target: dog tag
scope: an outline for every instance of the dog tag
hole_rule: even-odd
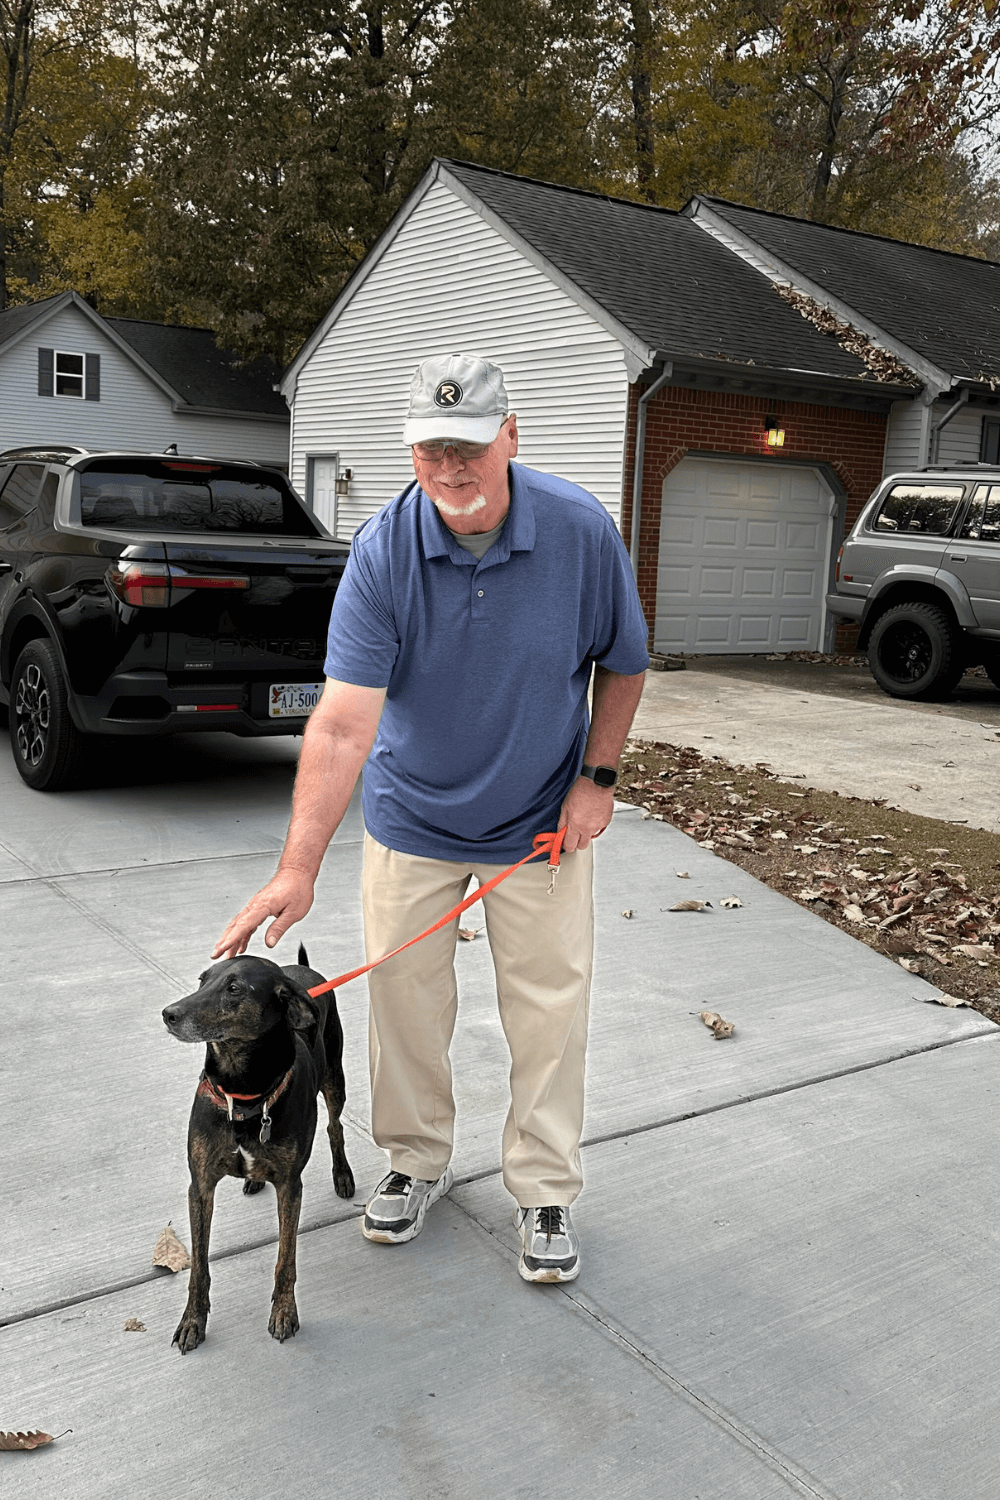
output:
[[[262,1112],[262,1122],[259,1137],[260,1143],[265,1144],[269,1141],[271,1133],[271,1120],[265,1103]]]

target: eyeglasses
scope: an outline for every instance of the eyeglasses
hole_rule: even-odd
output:
[[[442,459],[447,449],[451,448],[459,459],[466,460],[478,458],[484,454],[492,443],[479,443],[461,440],[442,440],[429,442],[419,442],[412,445],[412,450],[419,459],[435,461]],[[505,417],[497,436],[509,419]]]

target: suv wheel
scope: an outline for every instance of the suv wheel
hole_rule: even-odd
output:
[[[936,605],[920,602],[897,605],[885,612],[873,627],[868,650],[869,666],[879,686],[891,696],[909,699],[930,699],[944,697],[953,690],[963,674],[964,662],[960,635],[946,612]]]
[[[47,640],[34,640],[27,645],[19,656],[12,679],[9,712],[9,729],[15,763],[22,778],[30,788],[42,791],[56,791],[72,785],[83,745],[83,737],[72,722],[68,709],[66,685],[54,647]]]

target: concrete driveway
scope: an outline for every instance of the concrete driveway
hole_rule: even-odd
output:
[[[213,1307],[207,1344],[183,1360],[169,1344],[185,1298],[184,1278],[150,1268],[153,1243],[168,1220],[186,1241],[184,1126],[202,1057],[166,1035],[159,1010],[192,986],[224,921],[270,873],[285,829],[296,745],[209,737],[149,748],[105,768],[104,786],[48,798],[23,789],[0,747],[0,897],[4,918],[4,1210],[0,1223],[0,1429],[73,1430],[46,1450],[0,1455],[3,1495],[88,1500],[319,1496],[427,1499],[768,1500],[773,1496],[994,1500],[1000,1461],[994,1160],[1000,1143],[1000,1030],[976,1014],[935,1005],[931,987],[666,826],[623,806],[597,849],[597,946],[584,1152],[587,1187],[576,1212],[586,1261],[580,1281],[564,1288],[526,1287],[516,1275],[514,1233],[497,1166],[508,1065],[484,940],[459,945],[460,1021],[453,1052],[459,1108],[455,1188],[410,1247],[369,1246],[354,1222],[385,1164],[369,1135],[364,981],[340,990],[348,1075],[347,1148],[360,1188],[354,1205],[334,1196],[322,1128],[306,1176],[299,1263],[300,1335],[282,1347],[266,1335],[275,1232],[273,1194],[244,1199],[235,1180],[221,1186],[213,1231]],[[291,960],[300,934],[317,968],[339,973],[360,957],[360,817],[354,805],[327,858],[313,911],[277,956]],[[737,1023],[733,1039],[717,1043],[696,1016],[708,1006]],[[713,901],[707,913],[666,913],[680,893]],[[684,673],[693,726],[700,710],[690,684],[727,678]]]
[[[650,673],[633,731],[637,736],[684,744],[741,764],[767,763],[778,776],[803,778],[812,786],[868,798],[881,798],[908,811],[994,830],[1000,827],[1000,691],[986,679],[966,676],[946,703],[908,703],[887,697],[865,669],[732,656],[691,658],[683,671]]]

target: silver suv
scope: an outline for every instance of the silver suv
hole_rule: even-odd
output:
[[[1000,687],[1000,469],[988,464],[923,468],[885,478],[866,505],[839,552],[833,593],[826,598],[831,613],[860,622],[859,649],[867,649],[872,674],[884,691],[895,697],[913,699],[942,698],[953,690],[966,667],[981,663],[993,682]]]

